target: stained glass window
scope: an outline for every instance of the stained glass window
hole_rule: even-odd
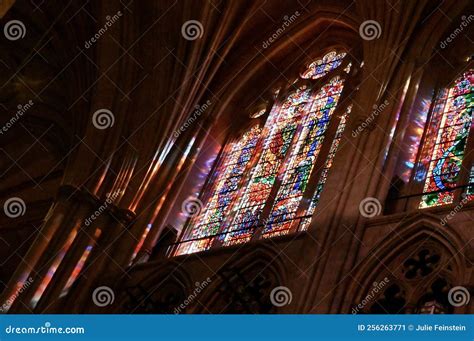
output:
[[[428,165],[428,168],[420,208],[436,206],[453,203],[454,197],[454,190],[460,183],[460,172],[464,158],[465,150],[472,123],[473,98],[474,82],[474,70],[469,70],[456,80],[454,84],[449,90],[446,99],[437,102],[438,107],[433,112],[433,122],[430,128],[437,127],[437,135],[434,145],[427,134],[425,147],[430,148],[430,156],[429,160],[420,160]]]
[[[266,226],[264,229],[264,236],[274,236],[288,233],[295,217],[312,171],[320,153],[321,147],[324,141],[327,129],[332,115],[336,107],[341,92],[343,87],[343,81],[337,76],[327,84],[315,95],[309,112],[302,120],[302,130],[295,142],[295,147],[292,151],[291,155],[285,165],[284,176]]]
[[[329,170],[332,165],[337,151],[339,147],[341,141],[342,135],[346,126],[348,117],[352,109],[352,105],[350,105],[340,119],[336,133],[334,138],[328,155],[326,159],[324,167],[321,172],[315,192],[311,200],[310,204],[308,208],[304,214],[302,214],[303,220],[302,218],[300,229],[305,230],[307,229],[311,221],[311,217],[314,213],[317,205],[319,201],[321,193],[326,182]]]
[[[176,255],[190,253],[208,249],[213,245],[233,245],[248,242],[257,232],[266,238],[289,233],[293,228],[302,230],[307,228],[314,212],[338,147],[350,112],[350,107],[339,115],[334,116],[344,83],[343,75],[323,78],[341,65],[346,54],[332,51],[309,65],[301,77],[308,79],[322,79],[323,83],[298,85],[298,79],[293,84],[294,89],[284,95],[280,93],[266,120],[265,126],[255,134],[256,138],[245,138],[241,141],[232,143],[221,157],[222,161],[213,175],[215,184],[205,208],[199,217],[193,219],[177,248]],[[245,166],[238,166],[243,152],[248,150],[245,158],[240,162],[246,165],[253,155],[256,160],[247,175],[243,176]],[[343,72],[350,72],[351,64],[346,62]],[[259,149],[254,148],[260,135]],[[329,145],[323,148],[323,142],[328,141]],[[308,184],[312,190],[308,193]]]
[[[244,174],[245,169],[255,153],[261,130],[259,126],[254,126],[237,141],[233,142],[227,146],[227,151],[221,159],[217,168],[214,173],[213,184],[209,198],[206,204],[199,215],[192,220],[183,241],[179,246],[176,252],[176,255],[191,253],[205,250],[209,248],[214,240],[214,236],[219,230],[225,218],[229,212],[229,208],[236,196],[239,184]]]
[[[419,159],[417,166],[417,170],[415,176],[415,180],[420,182],[426,179],[426,176],[430,165],[431,157],[436,141],[437,133],[439,129],[444,108],[447,97],[448,91],[442,88],[439,93],[438,97],[434,104],[432,113],[430,123],[425,133],[425,140]]]
[[[470,186],[468,186],[468,187],[465,194],[465,200],[467,200],[469,201],[474,199],[474,166],[473,164],[470,171],[469,182]]]
[[[290,95],[282,105],[280,110],[273,111],[265,128],[268,132],[263,152],[241,201],[233,221],[228,230],[228,234],[224,238],[223,245],[230,245],[244,243],[250,239],[257,228],[262,228],[263,237],[271,237],[290,233],[293,222],[298,224],[300,219],[302,227],[307,227],[308,215],[312,215],[319,195],[318,193],[313,201],[313,206],[305,213],[298,215],[298,211],[308,182],[319,155],[324,138],[332,116],[343,88],[343,80],[336,76],[326,84],[315,95],[304,86]],[[316,192],[320,193],[325,182],[327,171],[330,167],[345,124],[346,115],[341,120],[341,130],[336,133],[333,147],[329,153],[325,167],[322,171]],[[268,201],[275,199],[267,219],[264,209]],[[277,177],[281,179],[278,191],[272,194]]]
[[[266,136],[262,153],[258,162],[252,173],[251,179],[247,186],[239,205],[233,221],[228,231],[236,231],[225,236],[224,245],[228,245],[242,243],[248,241],[251,237],[260,220],[265,204],[269,198],[279,170],[292,143],[299,122],[305,115],[307,111],[307,105],[310,99],[310,90],[305,87],[301,87],[287,97],[281,107],[273,111],[264,129],[264,136]]]
[[[330,51],[332,52],[327,53],[323,58],[312,62],[301,76],[302,78],[309,79],[316,79],[320,78],[324,76],[331,71],[337,68],[342,63],[343,59],[347,54],[343,52],[338,54],[334,51]],[[345,71],[347,72],[351,69],[349,64]]]

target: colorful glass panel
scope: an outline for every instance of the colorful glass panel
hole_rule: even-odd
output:
[[[307,79],[316,79],[320,78],[324,76],[341,65],[343,59],[347,54],[343,52],[338,54],[334,51],[330,51],[332,52],[327,53],[323,58],[312,62],[301,76],[302,78]],[[345,71],[348,72],[350,69],[350,65]]]
[[[441,119],[443,115],[443,112],[447,98],[448,92],[445,88],[444,90],[440,90],[438,98],[435,102],[430,120],[430,123],[426,131],[425,135],[423,148],[420,155],[419,161],[417,165],[417,170],[415,174],[415,180],[420,182],[426,179],[427,174],[431,159],[432,154],[435,146],[437,133],[440,127]]]
[[[321,147],[324,141],[331,117],[335,109],[343,87],[343,81],[337,76],[327,84],[315,95],[309,112],[302,121],[302,130],[295,142],[295,146],[289,159],[285,164],[284,169],[284,176],[264,231],[264,237],[268,237],[285,234],[289,232],[292,222],[296,217],[297,212],[309,179],[320,153]]]
[[[467,201],[474,200],[474,164],[471,168],[470,172],[469,181],[469,185],[466,190],[465,195],[465,200]]]
[[[470,70],[457,79],[453,87],[449,89],[448,97],[445,103],[441,117],[435,145],[433,146],[423,192],[424,194],[420,203],[420,208],[432,207],[452,203],[454,198],[454,194],[453,190],[459,183],[459,175],[463,160],[468,137],[471,129],[472,121],[474,78],[474,71]]]
[[[283,163],[292,143],[299,122],[305,114],[307,104],[310,99],[310,91],[305,86],[290,94],[280,108],[272,111],[264,129],[266,138],[264,142],[263,150],[259,160],[252,173],[252,175],[239,204],[231,226],[226,231],[233,231],[224,237],[224,245],[238,244],[248,241],[259,223],[264,207],[270,195],[278,173],[282,164]]]
[[[350,109],[340,117],[332,143],[326,155],[321,155],[321,149],[335,109],[342,91],[344,80],[335,76],[323,86],[316,89],[302,86],[290,93],[282,102],[277,102],[269,114],[262,132],[262,149],[256,162],[242,187],[242,176],[234,183],[230,183],[231,178],[227,175],[233,152],[224,153],[223,160],[211,179],[216,185],[202,214],[190,223],[191,228],[183,237],[174,255],[190,253],[208,249],[212,245],[233,245],[248,242],[257,230],[262,232],[264,238],[288,233],[293,223],[297,221],[301,228],[306,228],[310,217],[314,211],[341,138]],[[330,52],[321,59],[311,64],[302,77],[314,79],[321,78],[342,64],[345,53]],[[315,192],[308,201],[309,208],[302,205],[303,196],[318,160],[322,158],[321,170],[317,174]],[[217,196],[223,184],[218,179],[224,179],[233,194],[230,198]],[[351,65],[349,63],[343,71],[349,73]],[[241,150],[232,145],[231,150]],[[220,211],[219,207],[224,207],[224,213]],[[298,217],[298,210],[303,212]]]
[[[209,198],[205,206],[199,215],[191,221],[189,231],[176,251],[176,255],[185,254],[206,250],[211,246],[214,237],[210,237],[218,233],[221,226],[225,218],[228,214],[231,205],[236,196],[239,185],[245,170],[255,153],[258,140],[262,129],[256,125],[243,135],[241,139],[230,144],[227,151],[221,160],[212,180],[213,186],[211,190]]]
[[[340,119],[338,127],[331,146],[330,150],[326,159],[324,167],[319,178],[316,190],[311,200],[309,207],[306,211],[301,217],[304,217],[300,223],[299,230],[307,230],[318,203],[324,186],[326,182],[329,170],[332,166],[336,153],[339,147],[341,141],[342,135],[345,129],[349,115],[352,109],[352,105],[350,105]]]

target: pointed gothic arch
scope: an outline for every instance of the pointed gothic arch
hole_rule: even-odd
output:
[[[247,314],[264,313],[271,313],[276,311],[277,307],[273,305],[270,296],[273,289],[279,286],[285,286],[287,282],[287,271],[280,253],[276,248],[267,244],[260,243],[257,245],[244,245],[241,255],[236,255],[230,259],[224,267],[220,269],[216,275],[211,278],[211,284],[205,291],[200,301],[205,303],[205,307],[198,303],[191,307],[189,312],[194,313],[243,313]]]
[[[374,246],[372,250],[356,268],[351,286],[346,297],[349,302],[352,313],[417,313],[436,312],[451,313],[458,310],[450,304],[447,298],[449,289],[455,286],[465,285],[470,282],[470,274],[465,270],[469,264],[469,256],[462,252],[467,240],[449,225],[441,225],[439,218],[433,214],[417,212],[402,225]]]

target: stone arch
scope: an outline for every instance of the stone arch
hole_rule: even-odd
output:
[[[134,314],[142,313],[168,313],[166,314],[175,313],[177,308],[188,297],[189,288],[193,287],[190,277],[182,265],[178,262],[173,260],[164,264],[156,269],[151,276],[144,277],[139,275],[139,266],[137,267],[133,282],[126,282],[120,286],[119,290],[120,294],[119,303],[117,307],[117,312],[136,313]]]
[[[273,289],[278,286],[285,286],[287,282],[285,266],[277,249],[272,246],[262,243],[251,243],[243,247],[241,251],[230,259],[225,266],[220,269],[211,279],[211,286],[206,291],[206,295],[203,295],[201,302],[205,303],[205,308],[199,303],[195,305],[189,310],[194,313],[265,313],[275,312],[276,308],[271,302],[270,294]]]
[[[389,234],[374,247],[356,269],[351,286],[346,297],[350,304],[351,313],[380,312],[376,304],[382,306],[386,303],[390,308],[392,303],[396,306],[397,300],[404,301],[403,308],[397,313],[421,313],[425,311],[421,304],[427,304],[430,297],[436,302],[441,300],[444,305],[443,312],[454,312],[454,307],[446,304],[448,292],[451,287],[459,285],[468,286],[470,274],[465,270],[468,266],[468,255],[463,251],[466,243],[462,237],[449,225],[442,226],[439,217],[431,214],[418,212],[394,232]],[[398,311],[384,311],[393,313]],[[397,237],[394,242],[394,233]]]

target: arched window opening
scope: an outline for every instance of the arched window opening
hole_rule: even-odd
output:
[[[454,259],[452,251],[457,252],[455,248],[448,250],[440,241],[427,239],[423,237],[422,241],[407,247],[403,247],[404,252],[396,252],[397,256],[389,261],[386,259],[377,257],[372,260],[381,265],[373,278],[371,274],[360,275],[367,278],[358,283],[364,283],[364,289],[351,307],[352,313],[356,314],[446,314],[453,313],[458,306],[453,304],[452,298],[458,289],[468,290],[456,284],[464,282],[462,269],[458,260]]]
[[[304,79],[316,79],[320,78],[324,76],[341,65],[343,60],[347,53],[343,52],[337,54],[334,50],[325,55],[322,59],[317,60],[308,65],[307,69],[302,73],[301,77]],[[350,69],[350,65],[347,65],[348,69]]]
[[[208,249],[214,240],[213,236],[218,233],[220,227],[229,211],[230,206],[235,198],[241,181],[247,166],[255,154],[257,144],[261,131],[260,126],[254,126],[241,136],[241,138],[228,144],[224,153],[212,177],[209,182],[211,186],[209,197],[200,215],[191,220],[183,240],[191,240],[188,242],[183,242],[176,251],[176,255],[196,252]]]
[[[332,115],[333,114],[343,87],[343,81],[337,76],[321,89],[314,99],[310,111],[303,120],[302,124],[303,128],[301,133],[295,142],[296,146],[292,151],[291,155],[285,166],[284,176],[267,223],[263,232],[265,237],[275,236],[288,233],[292,227],[291,225],[297,215],[304,193],[321,150]],[[305,216],[305,214],[300,214],[300,216]]]
[[[244,243],[253,238],[269,238],[307,229],[313,215],[342,136],[351,107],[344,110],[336,111],[344,86],[346,74],[350,72],[351,62],[343,60],[347,53],[331,51],[322,58],[311,63],[301,77],[309,80],[299,85],[300,80],[289,86],[294,90],[287,92],[280,91],[273,107],[269,114],[261,133],[255,134],[261,136],[260,147],[256,148],[258,138],[232,143],[225,148],[229,150],[220,157],[219,165],[213,174],[214,180],[209,182],[214,183],[201,214],[190,222],[174,253],[176,255],[191,253],[206,250],[213,246],[221,245],[226,246]],[[245,176],[244,167],[238,167],[238,172],[232,169],[242,150],[246,150],[256,158]],[[328,74],[341,66],[341,70],[335,75]],[[246,165],[253,156],[249,155],[245,159]],[[250,146],[243,147],[251,140]]]
[[[468,137],[472,132],[472,113],[473,105],[474,71],[469,70],[456,80],[451,88],[447,91],[441,91],[435,104],[430,122],[424,141],[425,141],[419,163],[418,175],[426,169],[426,177],[421,201],[418,207],[425,208],[453,203],[455,198],[455,190],[462,186],[464,173],[471,174],[469,182],[473,180],[473,172],[470,166],[466,164],[465,153],[468,141],[473,139]],[[472,199],[473,187],[468,186],[466,191],[469,199]]]

